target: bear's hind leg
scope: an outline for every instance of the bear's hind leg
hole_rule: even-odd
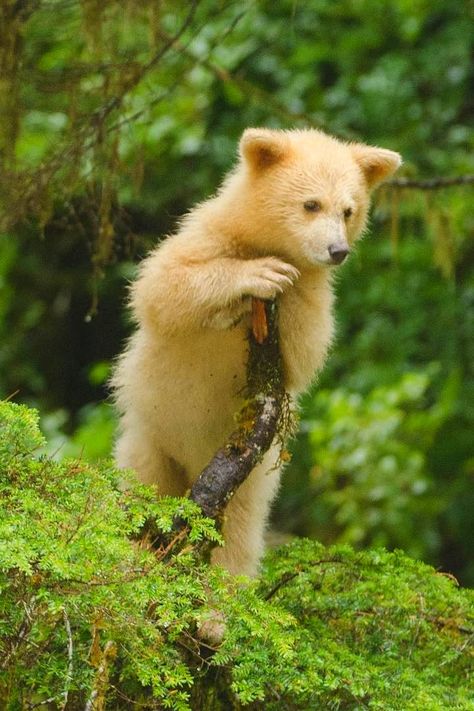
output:
[[[271,469],[272,464],[267,462],[271,459],[275,460],[275,455],[270,454],[264,461],[253,470],[248,478],[235,493],[226,508],[224,516],[223,534],[225,543],[223,547],[215,548],[212,553],[212,563],[221,565],[233,574],[244,574],[251,577],[257,575],[260,560],[264,552],[264,536],[270,507],[278,489],[280,477],[279,471]]]
[[[165,454],[159,447],[155,445],[150,437],[145,434],[139,434],[135,431],[125,431],[116,443],[115,457],[118,467],[134,469],[137,473],[140,482],[149,485],[156,485],[158,496],[184,496],[189,486],[184,469],[173,459]]]

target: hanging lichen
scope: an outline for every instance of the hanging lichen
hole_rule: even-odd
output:
[[[392,196],[390,210],[390,237],[392,256],[395,261],[398,259],[399,239],[400,206],[400,191],[395,188],[392,192]]]
[[[93,56],[100,58],[102,53],[103,41],[103,33],[104,15],[107,4],[99,0],[81,0],[81,5],[84,35],[88,45],[89,49]]]
[[[0,5],[0,142],[0,154],[3,162],[2,171],[14,166],[15,144],[18,131],[19,115],[20,111],[18,73],[22,55],[23,37],[23,27],[28,18],[28,11],[20,4],[11,0],[4,0]]]
[[[435,213],[436,227],[434,234],[434,262],[440,269],[443,275],[448,279],[452,279],[454,274],[455,258],[455,244],[451,227],[449,213],[445,210],[441,209]]]
[[[196,112],[206,105],[201,96],[190,100],[186,89],[189,85],[191,96],[197,75],[211,91],[222,87],[234,101],[249,101],[259,110],[269,111],[284,126],[312,125],[312,116],[293,111],[287,104],[244,73],[234,72],[216,58],[245,12],[232,10],[213,35],[210,29],[229,10],[225,4],[160,2],[148,0],[138,3],[128,0],[63,2],[3,0],[0,6],[0,182],[0,231],[9,231],[28,222],[40,235],[57,212],[68,213],[68,206],[77,199],[88,200],[88,214],[94,209],[96,218],[87,222],[88,240],[93,244],[92,261],[97,277],[114,257],[114,214],[121,210],[118,195],[138,193],[142,186],[146,157],[150,152],[146,124],[158,116],[155,126],[157,146],[169,130],[166,126],[184,115],[190,126],[195,122]],[[393,257],[397,257],[401,219],[405,219],[405,204],[412,199],[407,190],[417,188],[416,178],[401,179],[391,188],[379,190],[378,201],[384,221],[388,218]],[[449,214],[431,223],[435,244],[435,259],[446,276],[453,273],[455,253]],[[456,185],[456,179],[422,180],[418,187],[424,190]],[[30,124],[39,121],[42,127],[37,133],[31,132]],[[169,102],[169,110],[160,115],[160,104]],[[470,184],[472,176],[462,176],[462,184]],[[403,188],[403,211],[400,204],[400,189]]]

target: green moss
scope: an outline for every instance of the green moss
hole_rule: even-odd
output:
[[[246,393],[250,398],[258,393],[267,394],[280,394],[284,391],[283,382],[283,372],[277,325],[278,317],[278,308],[277,301],[265,301],[265,308],[268,330],[268,336],[262,344],[257,343],[253,337],[249,334],[249,354],[247,364],[247,384]]]
[[[246,423],[251,423],[255,415],[255,404],[259,397],[269,395],[278,399],[280,413],[276,433],[276,439],[280,449],[282,462],[284,461],[287,453],[285,448],[289,439],[296,431],[296,414],[294,406],[288,393],[285,391],[283,365],[279,344],[278,323],[278,300],[264,302],[268,328],[268,336],[264,343],[260,344],[249,334],[249,351],[247,363],[246,388],[245,393],[246,399],[238,419],[239,426],[246,428]]]

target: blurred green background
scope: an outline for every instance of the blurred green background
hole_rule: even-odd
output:
[[[417,179],[474,174],[473,4],[456,0],[332,0],[261,2],[140,2],[55,0],[7,2],[0,11],[2,39],[0,54],[1,185],[0,290],[0,395],[39,407],[51,451],[93,459],[110,454],[115,423],[106,385],[111,363],[131,329],[124,306],[128,282],[146,251],[175,226],[178,216],[213,192],[234,161],[237,140],[245,126],[321,127],[341,137],[375,143],[401,152],[405,160],[401,175]],[[285,532],[366,547],[378,545],[402,549],[456,575],[464,583],[474,585],[474,388],[473,365],[474,244],[473,185],[467,184],[432,190],[386,186],[376,193],[370,232],[338,279],[338,337],[323,375],[303,403],[300,429],[273,518],[275,527]]]

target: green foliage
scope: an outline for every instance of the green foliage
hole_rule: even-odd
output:
[[[222,570],[205,565],[198,554],[202,540],[219,540],[211,521],[201,517],[195,504],[185,499],[157,499],[153,490],[130,480],[125,490],[119,486],[119,474],[107,462],[93,467],[80,460],[53,461],[41,453],[46,441],[39,432],[36,414],[27,408],[3,402],[0,406],[0,634],[0,697],[9,711],[45,705],[52,709],[81,710],[89,701],[92,709],[129,709],[135,702],[143,708],[196,709],[339,709],[474,709],[472,641],[474,637],[474,599],[471,591],[459,589],[451,579],[399,553],[389,554],[381,550],[356,554],[350,547],[325,548],[316,542],[299,541],[269,555],[260,580],[231,579]],[[212,609],[224,610],[228,627],[224,643],[216,651],[200,643],[195,629],[212,613]],[[186,523],[184,530],[172,530],[176,515]],[[145,522],[149,534],[140,540],[139,534]]]
[[[48,440],[47,449],[50,454],[60,458],[69,457],[83,458],[88,461],[93,461],[109,457],[112,450],[112,444],[117,425],[115,413],[111,404],[102,402],[85,405],[77,414],[78,424],[70,436],[66,437],[62,428],[67,423],[68,415],[66,410],[57,410],[44,417],[42,421],[42,429]]]
[[[460,595],[452,607],[453,581],[424,565],[409,559],[400,552],[390,554],[380,549],[358,554],[347,547],[324,548],[320,545],[303,540],[275,553],[269,558],[264,577],[279,581],[267,593],[300,621],[298,668],[305,674],[299,685],[305,704],[302,708],[341,708],[418,709],[471,708],[474,703],[472,654],[466,653],[473,628],[460,622],[473,599],[471,591],[456,591]],[[289,669],[279,685],[284,698],[292,699],[285,688],[293,673]],[[451,690],[443,685],[453,672],[461,685]],[[460,647],[447,649],[457,636]],[[283,708],[275,703],[267,708]]]
[[[316,419],[305,423],[309,430],[309,438],[314,464],[312,475],[316,487],[324,492],[323,500],[341,531],[341,540],[355,544],[399,546],[416,557],[424,556],[436,542],[433,512],[439,507],[427,467],[427,451],[449,412],[452,402],[438,402],[426,408],[426,391],[430,381],[428,373],[412,373],[404,375],[396,386],[376,388],[365,397],[339,389],[332,391],[320,391],[315,396],[312,412]]]
[[[196,563],[192,547],[205,537],[216,541],[218,537],[211,522],[202,518],[193,502],[164,500],[157,504],[154,491],[134,484],[123,493],[119,488],[119,474],[108,463],[95,468],[79,460],[65,460],[62,464],[34,454],[45,443],[38,429],[36,414],[23,407],[0,403],[0,444],[2,516],[0,527],[1,614],[0,633],[4,663],[0,686],[2,699],[17,699],[21,708],[29,701],[53,696],[58,709],[69,694],[72,708],[98,685],[100,666],[104,661],[105,643],[113,643],[122,676],[151,687],[156,698],[165,698],[173,690],[173,709],[185,708],[181,687],[189,685],[190,674],[173,643],[181,632],[194,624],[207,597],[206,586],[219,580],[219,573],[210,576],[205,566]],[[155,553],[150,546],[131,539],[149,519],[161,533],[170,535],[170,541]],[[180,553],[170,563],[170,553],[181,539],[172,533],[173,518],[178,515],[189,524],[188,548],[181,546]]]

